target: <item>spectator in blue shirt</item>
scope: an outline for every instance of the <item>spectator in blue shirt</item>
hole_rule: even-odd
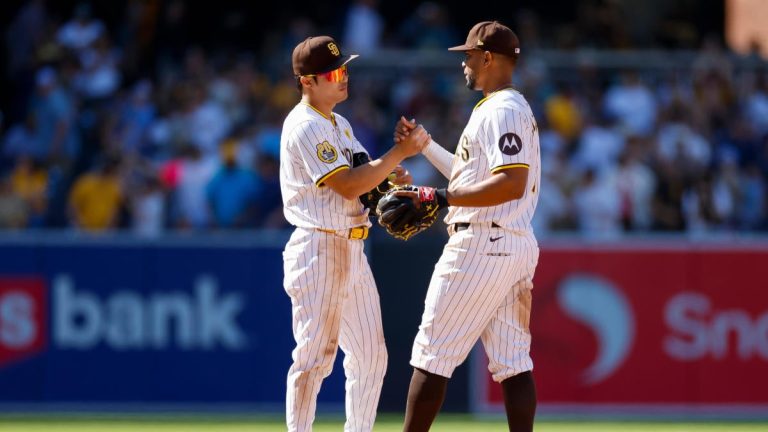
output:
[[[214,226],[221,228],[240,228],[252,225],[253,213],[259,190],[259,183],[257,178],[251,170],[239,167],[236,158],[237,142],[233,140],[226,140],[221,144],[222,165],[207,187],[207,197],[210,208]]]

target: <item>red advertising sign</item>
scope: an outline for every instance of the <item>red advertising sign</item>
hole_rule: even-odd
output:
[[[44,283],[41,279],[33,278],[0,278],[0,368],[8,364],[22,359],[41,351],[46,346],[46,296]]]
[[[768,409],[768,248],[694,247],[594,247],[543,248],[534,281],[534,300],[531,323],[533,339],[532,356],[540,406],[612,405],[629,407],[656,406],[738,406]],[[503,409],[500,387],[491,381],[485,369],[487,361],[479,348],[472,358],[475,370],[475,407],[481,411],[497,411]]]

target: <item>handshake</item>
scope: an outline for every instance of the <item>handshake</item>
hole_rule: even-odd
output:
[[[395,127],[394,138],[395,147],[403,153],[406,157],[410,157],[422,152],[431,142],[431,136],[427,132],[422,125],[417,125],[414,120],[409,121],[402,116]]]
[[[379,199],[375,209],[378,218],[378,222],[391,236],[405,241],[433,225],[437,218],[437,214],[440,209],[448,206],[445,190],[440,190],[426,186],[401,185],[392,187]],[[418,149],[419,153],[431,142],[431,138],[422,126],[416,124],[414,120],[409,121],[402,116],[395,128],[393,140],[397,146],[404,146],[413,141],[424,143]],[[426,135],[428,139],[424,142],[422,136]]]
[[[410,174],[399,165],[393,173],[381,182],[378,186],[359,197],[363,205],[368,208],[378,216],[378,223],[387,230],[390,235],[401,240],[407,240],[430,227],[437,220],[437,212],[448,205],[444,190],[438,190],[434,188],[425,186],[414,186],[410,184],[411,180]],[[422,127],[402,117],[396,127],[394,140],[396,147],[400,148],[406,155],[411,156],[420,152],[429,144],[431,138]],[[358,166],[369,162],[368,154],[364,153],[355,153],[353,157],[353,166]]]

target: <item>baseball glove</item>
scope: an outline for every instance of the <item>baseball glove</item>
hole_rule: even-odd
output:
[[[435,188],[422,186],[403,185],[405,186],[396,186],[387,191],[379,201],[376,210],[378,217],[378,223],[385,228],[390,235],[401,240],[407,240],[430,227],[437,220],[437,212],[441,207],[438,203]],[[395,195],[399,191],[417,192],[418,196],[417,200],[409,196]]]
[[[359,199],[363,205],[371,210],[371,212],[375,212],[378,203],[381,198],[392,186],[390,179],[395,177],[391,176],[384,180],[372,190],[359,196]],[[370,162],[369,155],[363,152],[354,153],[352,163],[354,168],[364,164]]]

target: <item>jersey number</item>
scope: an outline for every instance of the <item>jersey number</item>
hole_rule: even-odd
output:
[[[463,135],[460,140],[459,146],[457,147],[456,154],[460,156],[463,161],[469,161],[469,151],[470,145],[467,137]]]

